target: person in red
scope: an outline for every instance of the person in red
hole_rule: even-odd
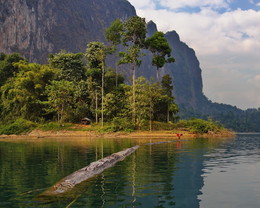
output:
[[[178,134],[175,135],[179,138],[177,139],[181,139],[181,137],[183,134],[176,133]]]

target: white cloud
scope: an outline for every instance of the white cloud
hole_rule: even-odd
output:
[[[258,46],[260,42],[260,20],[260,13],[252,10],[246,11],[239,10],[222,14],[219,14],[211,10],[204,9],[199,13],[195,13],[191,14],[187,13],[176,13],[164,10],[138,10],[138,14],[147,18],[147,20],[152,20],[156,22],[159,29],[164,31],[175,30],[180,34],[182,39],[190,45],[195,48],[199,55],[209,54],[207,53],[214,54],[223,51],[223,49],[236,52],[239,50],[249,51]]]
[[[172,9],[177,9],[185,7],[202,7],[219,8],[227,8],[228,6],[228,5],[225,0],[161,0],[161,5],[165,6]]]
[[[256,75],[252,80],[252,82],[256,87],[260,88],[260,75]]]
[[[186,42],[190,47],[194,48],[201,64],[204,86],[204,92],[212,101],[231,104],[243,108],[260,107],[260,86],[256,84],[254,77],[260,74],[260,11],[248,10],[242,10],[238,9],[234,11],[227,11],[221,14],[209,7],[202,7],[208,4],[215,5],[220,7],[225,5],[225,1],[189,0],[173,1],[162,0],[163,4],[176,8],[184,5],[188,6],[197,5],[202,6],[200,12],[196,13],[175,12],[171,10],[161,9],[162,10],[148,9],[137,9],[138,16],[146,17],[146,21],[153,20],[157,25],[159,30],[164,31],[176,30],[179,34],[182,41]],[[216,83],[216,77],[220,78]]]
[[[142,9],[153,9],[155,8],[155,4],[153,0],[129,0],[129,2],[137,8]]]
[[[249,62],[257,62],[257,55],[253,58],[246,60],[244,65],[241,65],[240,62],[241,56],[236,55],[232,54],[223,53],[221,56],[221,54],[213,56],[203,56],[201,59],[201,65],[202,69],[208,69],[206,70],[202,70],[203,74],[203,79],[204,91],[207,96],[210,99],[215,102],[230,104],[239,107],[243,109],[255,107],[257,109],[260,105],[260,100],[258,99],[260,96],[260,76],[254,74],[259,74],[259,70],[255,70],[256,68],[253,69]]]

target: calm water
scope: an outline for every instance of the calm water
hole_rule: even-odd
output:
[[[206,208],[260,208],[260,135],[244,135],[240,134],[234,139],[197,139],[187,140],[183,138],[181,142],[164,139],[153,140],[152,142],[168,142],[151,145],[146,145],[151,140],[117,139],[87,139],[83,138],[18,140],[11,142],[0,140],[0,208],[35,207],[53,208],[84,207],[131,207],[162,208],[166,207],[193,208],[201,207]],[[49,199],[39,199],[39,195],[62,178],[96,160],[140,143],[140,148],[133,154],[101,174],[77,186],[67,196]]]

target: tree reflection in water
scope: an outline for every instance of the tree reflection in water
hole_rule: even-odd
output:
[[[152,140],[155,145],[143,145],[152,141],[150,140],[120,139],[98,139],[75,138],[71,139],[43,139],[37,142],[27,141],[22,141],[14,143],[8,143],[0,142],[0,152],[1,156],[0,161],[1,172],[0,185],[0,208],[3,201],[10,207],[15,207],[19,206],[30,207],[40,206],[45,207],[65,207],[69,205],[73,207],[192,207],[199,207],[199,201],[198,196],[203,185],[203,164],[205,153],[217,146],[219,142],[213,142],[207,139],[186,141],[172,141],[168,139],[162,139]],[[39,191],[32,192],[34,190],[41,189],[49,187],[61,179],[75,171],[99,159],[107,156],[113,153],[141,143],[141,147],[134,153],[111,168],[106,170],[101,174],[76,186],[73,191],[62,197],[54,198],[50,201],[35,201],[35,197],[39,194]],[[31,191],[31,194],[18,195]]]

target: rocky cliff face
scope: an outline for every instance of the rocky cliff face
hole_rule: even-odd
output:
[[[185,108],[192,108],[197,109],[201,107],[201,104],[207,102],[207,99],[202,92],[203,85],[202,84],[202,80],[200,64],[197,58],[194,50],[181,41],[179,36],[176,31],[166,32],[165,36],[172,50],[172,55],[176,60],[175,62],[170,64],[166,64],[163,68],[159,69],[159,76],[160,78],[166,74],[170,74],[173,79],[174,89],[174,94],[176,98],[176,102],[180,105],[185,106]],[[149,79],[155,80],[156,74],[156,67],[152,66],[152,55],[148,50],[143,50],[144,54],[146,54],[142,59],[142,64],[137,70],[137,76],[143,76]],[[151,36],[158,31],[155,23],[151,21],[147,25],[147,36]],[[126,73],[124,69],[120,71],[126,74],[131,80],[131,72]]]
[[[159,70],[160,77],[166,74],[170,74],[172,76],[174,85],[174,94],[176,97],[176,101],[179,105],[183,105],[187,107],[198,108],[203,101],[208,99],[203,95],[202,90],[202,81],[200,65],[194,50],[190,48],[184,43],[180,40],[179,36],[176,31],[172,31],[165,34],[165,36],[172,50],[172,56],[177,60],[173,63],[169,64],[165,64],[165,66]],[[148,77],[155,77],[156,69],[155,67],[151,66],[151,57],[149,55],[143,58],[143,63],[140,68],[139,74]],[[152,22],[148,22],[148,36],[150,36],[157,31],[157,26]]]
[[[20,53],[32,62],[47,63],[47,58],[49,53],[56,53],[63,49],[70,52],[84,52],[88,42],[97,40],[104,41],[104,28],[106,28],[117,18],[126,19],[131,16],[136,15],[134,7],[130,5],[128,1],[124,0],[27,0],[0,0],[0,52],[9,53],[16,52]],[[202,87],[201,70],[197,59],[194,50],[188,47],[185,43],[181,42],[177,33],[173,30],[165,35],[172,48],[172,55],[176,58],[176,62],[172,64],[166,64],[160,71],[160,77],[168,73],[173,77],[174,87],[174,93],[178,104],[196,108],[202,100],[206,99],[202,92]],[[151,56],[148,55],[143,58],[143,64],[137,72],[138,75],[143,75],[148,78],[155,77],[156,69],[151,66]],[[151,22],[148,25],[148,35],[152,35],[157,29],[155,23]]]
[[[0,0],[0,51],[6,53],[19,52],[31,61],[43,63],[47,62],[48,53],[56,53],[63,49],[70,52],[74,52],[85,51],[87,42],[97,40],[104,41],[104,28],[108,27],[117,17],[125,19],[136,14],[134,8],[125,0],[54,0]]]

